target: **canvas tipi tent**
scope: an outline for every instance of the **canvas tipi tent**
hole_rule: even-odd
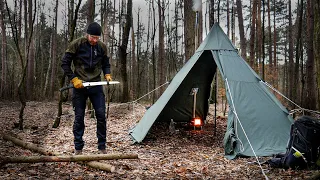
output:
[[[224,140],[225,156],[231,159],[241,155],[246,156],[267,156],[285,151],[293,119],[285,108],[269,90],[265,84],[261,79],[239,55],[237,50],[218,24],[215,24],[210,31],[206,38],[201,44],[194,54],[176,75],[160,98],[147,111],[143,117],[135,127],[129,133],[135,142],[141,142],[144,138],[155,121],[189,121],[192,117],[193,98],[190,94],[191,88],[198,88],[196,107],[196,116],[205,119],[208,111],[208,101],[210,94],[211,83],[213,79],[217,66],[225,83],[227,99],[229,104],[228,121],[227,128]]]

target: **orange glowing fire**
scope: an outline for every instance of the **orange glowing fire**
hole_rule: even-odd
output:
[[[202,124],[202,122],[200,118],[197,118],[193,119],[193,125],[196,126],[201,126]]]

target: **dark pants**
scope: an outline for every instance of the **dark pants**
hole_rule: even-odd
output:
[[[98,149],[106,149],[106,125],[105,108],[106,110],[105,103],[105,98],[102,86],[94,86],[92,87],[79,89],[73,88],[73,96],[72,100],[75,113],[75,118],[73,128],[74,139],[75,149],[78,150],[82,150],[84,145],[83,136],[85,127],[84,120],[86,104],[86,100],[89,98],[94,108],[97,121],[97,128],[96,132],[98,140]]]

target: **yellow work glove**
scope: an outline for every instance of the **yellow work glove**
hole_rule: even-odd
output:
[[[74,86],[74,88],[80,89],[78,88],[84,88],[83,84],[82,83],[82,79],[81,81],[78,77],[74,77],[71,81]]]
[[[106,74],[105,77],[106,80],[108,81],[112,81],[112,78],[110,74]]]

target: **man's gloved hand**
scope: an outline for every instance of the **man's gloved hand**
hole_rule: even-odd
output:
[[[74,86],[74,88],[79,89],[80,88],[84,88],[83,84],[82,83],[82,79],[81,81],[78,77],[74,77],[71,81]]]
[[[106,80],[108,81],[112,81],[112,78],[110,74],[106,74],[105,77]]]

